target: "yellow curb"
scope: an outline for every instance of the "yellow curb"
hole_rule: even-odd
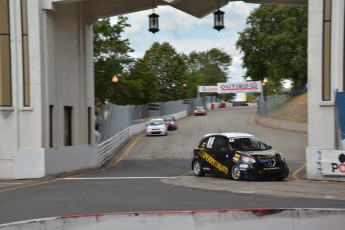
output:
[[[136,138],[128,147],[124,153],[124,154],[121,155],[120,158],[110,164],[109,168],[110,166],[110,168],[115,166],[128,155],[129,155],[129,154],[131,150],[135,145],[145,134],[142,134]]]
[[[300,168],[293,172],[292,177],[292,178],[296,180],[300,180],[305,179],[305,175],[299,175],[302,170],[305,169],[306,165],[306,163],[304,163]]]

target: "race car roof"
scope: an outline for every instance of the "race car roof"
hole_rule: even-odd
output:
[[[254,135],[246,133],[234,132],[228,132],[226,133],[212,133],[204,135],[204,137],[212,136],[215,135],[219,135],[226,136],[228,138],[232,138],[247,137],[254,137]]]

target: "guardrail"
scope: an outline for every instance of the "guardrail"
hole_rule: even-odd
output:
[[[109,103],[103,105],[99,115],[96,122],[96,127],[100,134],[100,141],[108,140],[109,139],[121,132],[128,127],[133,126],[131,125],[139,124],[151,118],[174,114],[184,111],[189,111],[193,110],[196,106],[216,102],[217,98],[214,96],[206,96],[208,97],[196,98],[192,99],[175,101],[151,103],[146,105],[116,105]],[[153,109],[151,105],[155,105]]]
[[[130,138],[129,132],[129,128],[126,128],[126,129],[119,133],[113,137],[99,144],[99,149],[98,154],[99,152],[99,157],[98,161],[100,167],[106,164],[113,157],[114,153],[120,149],[127,143]]]
[[[132,137],[144,131],[146,126],[146,122],[143,122],[138,124],[130,126],[131,127],[126,128],[112,137],[106,140],[99,144],[98,157],[98,163],[100,167],[106,165],[119,151],[130,139]],[[183,111],[178,113],[172,114],[175,118],[177,120],[181,119],[188,116],[188,111]]]

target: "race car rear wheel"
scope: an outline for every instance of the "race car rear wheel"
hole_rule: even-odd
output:
[[[243,174],[240,170],[239,166],[237,165],[233,165],[231,168],[231,176],[234,180],[239,181],[243,180],[244,178]]]
[[[199,162],[201,161],[196,160],[195,162],[194,160],[193,166],[193,170],[195,175],[199,177],[201,177],[205,175],[205,173],[204,173],[202,168],[203,168],[201,163]]]

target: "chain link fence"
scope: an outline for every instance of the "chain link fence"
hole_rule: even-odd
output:
[[[285,95],[270,95],[265,97],[261,96],[257,99],[257,113],[259,116],[279,119],[295,121],[304,123],[307,116],[307,106],[306,101],[298,101],[296,100],[292,102],[289,101],[292,98],[307,92],[307,87],[302,88]],[[287,107],[288,100],[289,102]]]
[[[183,111],[187,111],[189,116],[191,114],[196,106],[200,106],[202,105],[206,107],[206,103],[213,103],[217,102],[217,98],[214,96],[208,96],[206,97],[198,98],[187,100],[183,100],[166,102],[162,102],[154,103],[156,106],[159,105],[157,110],[151,110],[150,104],[140,105],[124,105],[126,106],[111,104],[113,103],[107,103],[102,106],[101,110],[96,122],[96,130],[98,130],[100,134],[100,143],[111,138],[125,129],[133,125],[145,122],[152,118],[178,113]]]
[[[265,100],[261,95],[257,101],[257,113],[259,116],[268,117],[276,111],[280,109],[284,103],[289,97],[286,95],[275,95],[271,96],[266,96]]]

